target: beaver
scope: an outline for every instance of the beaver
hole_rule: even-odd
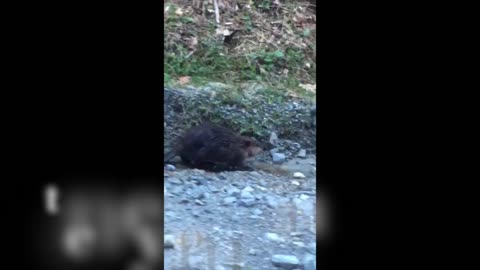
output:
[[[239,135],[229,129],[209,122],[205,122],[188,130],[175,144],[172,151],[169,152],[165,158],[165,163],[171,161],[175,156],[180,156],[183,163],[190,167],[216,172],[234,170],[251,170],[253,169],[245,164],[245,160],[263,151],[258,142],[253,138]]]

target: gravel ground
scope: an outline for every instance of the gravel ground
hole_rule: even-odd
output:
[[[276,176],[261,172],[224,172],[216,174],[197,170],[175,170],[170,166],[164,171],[165,183],[164,217],[165,221],[165,269],[314,269],[315,253],[316,190],[314,177],[297,178]],[[186,268],[187,262],[190,268]]]
[[[262,141],[270,141],[272,148],[268,149],[258,156],[254,162],[261,162],[280,167],[289,174],[277,174],[261,171],[243,171],[214,173],[185,168],[179,164],[168,164],[164,167],[165,185],[164,210],[164,268],[170,270],[190,269],[205,270],[238,269],[298,269],[311,270],[316,269],[316,239],[319,227],[325,223],[324,215],[318,216],[316,178],[316,130],[307,128],[311,117],[309,105],[294,101],[278,104],[270,104],[257,97],[258,102],[254,112],[230,106],[215,106],[209,109],[218,111],[228,120],[262,116],[261,122],[270,135],[258,138]],[[185,123],[185,110],[193,100],[202,104],[212,104],[212,86],[207,89],[165,90],[164,114],[165,118],[165,142],[166,148],[173,139],[181,134],[181,128]],[[269,116],[275,113],[285,115],[284,126]]]

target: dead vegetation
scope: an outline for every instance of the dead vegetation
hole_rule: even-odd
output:
[[[315,93],[316,61],[316,15],[312,1],[261,0],[166,0],[164,7],[164,57],[165,82],[198,83],[209,81],[218,81],[232,84],[248,81],[258,81],[284,92],[299,93]]]

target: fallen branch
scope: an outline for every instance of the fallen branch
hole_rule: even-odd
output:
[[[214,8],[216,20],[217,25],[218,24],[220,23],[219,12],[218,4],[218,0],[214,0],[213,3],[214,1]]]

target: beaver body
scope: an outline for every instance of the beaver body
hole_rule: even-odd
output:
[[[252,157],[262,151],[257,142],[252,138],[241,136],[226,128],[210,123],[205,123],[192,128],[183,135],[174,146],[174,155],[170,155],[170,157],[178,155],[186,165],[195,168],[211,171],[242,170],[247,170],[250,168],[245,165],[246,158]],[[167,156],[167,162],[169,161]]]

